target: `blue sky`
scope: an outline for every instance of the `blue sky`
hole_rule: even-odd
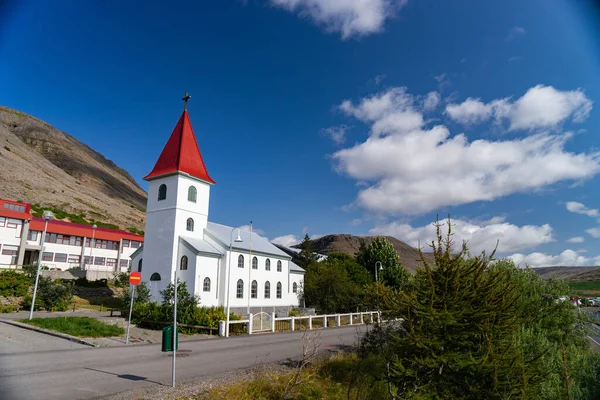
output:
[[[600,14],[590,1],[494,1],[374,0],[367,5],[359,0],[227,0],[196,2],[163,2],[71,1],[11,1],[0,12],[0,104],[27,112],[82,140],[128,171],[145,188],[142,179],[152,168],[181,112],[183,92],[191,92],[190,115],[208,170],[217,183],[211,191],[211,221],[240,226],[252,221],[267,237],[288,244],[303,236],[333,233],[390,234],[415,245],[432,239],[431,223],[438,215],[453,215],[457,240],[468,240],[474,251],[491,250],[499,239],[499,255],[510,256],[522,265],[591,265],[600,263],[598,195],[600,164],[598,139],[600,88]]]

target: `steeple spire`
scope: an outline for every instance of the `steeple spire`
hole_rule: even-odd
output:
[[[211,184],[215,184],[215,181],[209,175],[205,165],[193,131],[187,110],[187,103],[191,96],[186,92],[182,99],[184,102],[184,110],[179,120],[152,171],[143,179],[150,180],[163,176],[179,173],[183,173],[194,177]]]

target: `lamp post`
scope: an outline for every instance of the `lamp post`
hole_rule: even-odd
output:
[[[29,320],[32,320],[33,314],[38,284],[41,266],[41,261],[43,256],[45,241],[45,237],[47,229],[48,221],[54,217],[53,213],[50,211],[44,211],[42,217],[44,218],[45,222],[43,233],[41,239],[40,255],[38,258],[37,272],[36,275],[32,300],[30,311]]]
[[[376,282],[378,279],[378,270],[381,271],[383,270],[382,262],[378,261],[375,264],[375,276]]]
[[[95,243],[95,232],[97,228],[97,225],[95,224],[91,226],[93,230],[92,237],[90,243],[90,258],[89,263],[90,261],[90,268],[93,264],[93,257],[92,259],[93,250]],[[96,273],[96,277],[97,279],[97,275]]]
[[[243,241],[240,235],[240,231],[238,228],[233,228],[231,232],[230,238],[229,255],[227,277],[227,288],[226,316],[225,337],[229,336],[230,307],[230,279],[231,269],[232,247],[234,241],[233,238],[233,232],[237,229],[237,237],[235,240],[236,244]]]

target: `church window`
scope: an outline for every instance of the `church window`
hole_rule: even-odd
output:
[[[266,259],[265,264],[265,269],[266,271],[270,271],[271,267],[270,265],[271,265],[270,259]]]
[[[243,255],[239,255],[238,260],[238,268],[244,268],[244,259]]]
[[[297,283],[295,281],[293,284],[293,293],[297,293],[298,287]]]
[[[278,261],[277,262],[277,272],[282,272],[282,264],[280,260]]]
[[[188,218],[186,224],[186,230],[189,231],[194,231],[194,222],[192,218]]]
[[[180,264],[180,270],[187,270],[188,266],[188,258],[185,254],[184,256],[182,256]]]
[[[258,269],[258,261],[257,257],[253,257],[252,262],[252,269]]]
[[[206,277],[203,282],[203,291],[206,292],[210,292],[211,288],[211,282],[210,278]]]
[[[270,283],[268,280],[266,283],[265,281],[264,295],[265,299],[269,299],[270,297]]]
[[[239,299],[243,298],[243,294],[244,286],[242,278],[237,281],[237,286],[236,297]]]
[[[256,280],[253,280],[251,286],[251,297],[255,299],[257,298],[258,287],[257,282]]]
[[[138,272],[142,272],[142,263],[143,259],[140,259],[138,263],[138,267],[137,270]]]
[[[161,281],[161,278],[160,274],[156,273],[153,273],[150,278],[150,281]]]
[[[195,203],[196,203],[197,199],[197,191],[195,187],[194,186],[190,186],[188,189],[188,201]]]
[[[159,188],[158,195],[158,201],[163,200],[165,200],[167,195],[167,187],[165,184],[161,184]]]
[[[277,283],[276,294],[277,298],[280,299],[282,298],[282,286],[280,282]]]

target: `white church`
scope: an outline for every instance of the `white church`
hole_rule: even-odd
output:
[[[304,270],[292,262],[290,257],[263,237],[245,230],[209,222],[210,189],[216,183],[209,175],[197,143],[186,107],[153,169],[144,179],[149,182],[144,243],[131,257],[131,270],[141,272],[142,279],[150,288],[153,301],[161,302],[161,293],[174,278],[176,272],[180,281],[186,282],[189,291],[200,296],[200,305],[207,306],[227,305],[227,296],[232,311],[242,314],[260,311],[283,311],[299,305],[299,294],[303,282]]]

